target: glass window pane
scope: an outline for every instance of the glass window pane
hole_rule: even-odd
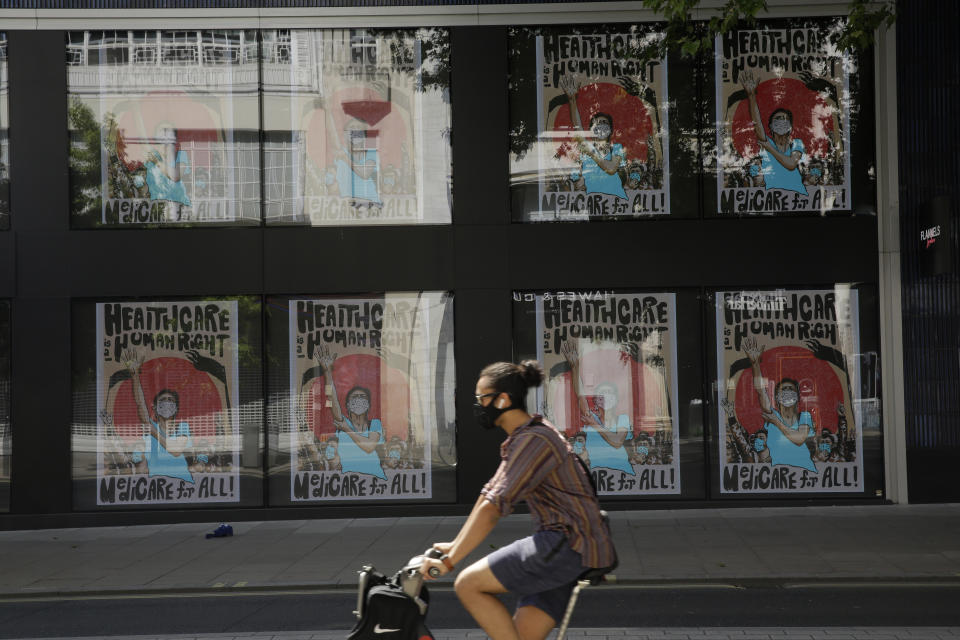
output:
[[[312,225],[437,224],[451,222],[451,170],[449,72],[449,32],[445,29],[389,30],[355,29],[273,30],[263,32],[263,70],[265,161],[265,203],[267,223]]]
[[[262,397],[260,300],[248,297],[139,301],[82,302],[74,304],[74,403],[73,446],[74,504],[80,509],[165,507],[178,508],[223,505],[261,505]]]
[[[544,366],[545,384],[530,392],[527,406],[541,413],[566,435],[572,446],[592,471],[600,496],[676,495],[681,493],[681,439],[691,437],[695,448],[702,448],[702,433],[690,433],[688,419],[681,434],[678,375],[677,294],[664,292],[656,293],[597,291],[514,292],[514,333],[519,359],[534,358]]]
[[[272,504],[302,504],[314,502],[385,500],[452,501],[456,499],[454,377],[452,295],[444,292],[387,293],[369,296],[320,296],[305,298],[272,297],[268,303],[269,367],[270,490]]]
[[[716,291],[716,377],[717,409],[714,417],[722,435],[717,440],[719,494],[735,495],[756,494],[863,493],[883,486],[876,476],[881,467],[878,374],[872,327],[876,318],[863,304],[860,289],[839,283],[832,288]]]
[[[716,165],[717,213],[729,215],[787,214],[852,210],[851,175],[851,115],[858,110],[855,93],[851,92],[851,75],[856,73],[856,58],[837,49],[830,39],[841,19],[773,21],[755,29],[733,31],[716,39]]]
[[[70,152],[71,218],[73,227],[122,227],[161,225],[260,224],[259,78],[256,31],[189,31],[115,31],[71,32],[67,34]]]
[[[655,60],[643,65],[636,58],[644,43],[663,37],[652,26],[592,25],[542,28],[515,28],[510,30],[510,161],[513,220],[527,222],[614,219],[670,214],[667,76],[667,60]]]
[[[0,230],[10,229],[10,159],[9,126],[8,79],[8,69],[7,60],[8,54],[7,37],[5,32],[0,31]]]

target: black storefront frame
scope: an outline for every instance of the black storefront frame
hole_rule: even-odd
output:
[[[458,438],[457,503],[417,505],[417,515],[465,513],[496,464],[500,435],[470,428],[473,384],[477,372],[489,361],[512,358],[511,297],[513,290],[591,288],[601,279],[605,287],[630,289],[715,288],[754,285],[761,279],[753,265],[774,263],[780,255],[771,239],[786,237],[831,259],[783,264],[774,282],[878,282],[877,216],[717,219],[699,215],[695,218],[608,222],[593,224],[511,224],[509,195],[507,74],[507,28],[498,26],[451,27],[451,57],[458,69],[452,76],[454,218],[451,225],[390,227],[70,230],[67,161],[65,31],[10,31],[11,231],[0,234],[0,296],[12,299],[13,457],[11,513],[0,515],[0,528],[151,523],[155,522],[332,517],[373,515],[365,505],[175,511],[73,512],[69,425],[71,421],[70,316],[72,298],[183,296],[201,293],[294,294],[301,291],[340,293],[375,290],[448,290],[454,293],[455,317]],[[172,253],[189,256],[161,273],[126,268],[116,257],[121,247],[134,247],[145,264]],[[580,262],[552,258],[558,248],[582,243],[604,246],[587,271]],[[321,283],[310,278],[316,246],[330,236],[333,269]],[[701,501],[609,501],[613,508],[659,508],[705,505]],[[758,241],[757,262],[729,260],[729,249],[745,239]],[[376,516],[409,514],[409,504],[377,508]],[[800,499],[744,499],[744,505],[797,503]],[[352,263],[354,247],[361,246],[375,259]],[[714,187],[709,175],[701,174],[700,194]],[[836,498],[826,502],[863,502],[866,498]],[[638,259],[656,268],[637,270]]]

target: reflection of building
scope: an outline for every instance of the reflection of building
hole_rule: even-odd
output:
[[[438,30],[382,32],[363,29],[281,30],[263,31],[263,77],[266,172],[264,205],[267,222],[337,224],[363,218],[369,223],[447,222],[449,213],[449,186],[445,180],[423,180],[421,176],[449,176],[450,159],[448,132],[450,117],[449,98],[441,88],[425,87],[418,62],[424,60],[424,45],[440,37]]]
[[[154,89],[168,89],[189,86],[204,87],[214,91],[218,88],[235,92],[256,92],[259,80],[257,63],[258,51],[255,32],[249,31],[102,31],[67,32],[68,85],[72,94],[97,94],[114,92],[122,95]]]
[[[190,31],[88,31],[67,33],[67,80],[71,97],[91,109],[103,128],[103,176],[112,197],[103,199],[103,220],[170,222],[212,222],[257,219],[259,210],[260,166],[257,111],[259,79],[258,46],[255,31]],[[149,211],[151,202],[165,202],[167,210],[161,218]],[[110,125],[115,126],[121,141],[114,150]],[[136,206],[137,218],[124,218]],[[83,132],[73,131],[74,138],[83,138]]]

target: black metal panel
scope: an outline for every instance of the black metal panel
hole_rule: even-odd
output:
[[[513,225],[510,237],[510,265],[524,264],[524,269],[511,268],[512,286],[518,288],[595,287],[651,287],[783,285],[797,283],[876,282],[879,269],[875,254],[877,232],[876,219],[870,215],[830,219],[828,233],[823,218],[794,218],[729,220],[725,219],[630,221],[595,224]]]
[[[960,500],[960,487],[953,478],[960,461],[960,407],[957,402],[960,377],[960,271],[955,263],[953,273],[927,277],[921,276],[920,259],[921,216],[925,204],[938,195],[951,198],[953,221],[957,220],[957,205],[960,200],[960,164],[955,150],[960,139],[960,125],[956,117],[956,106],[960,101],[960,45],[955,35],[960,24],[960,4],[935,0],[912,0],[898,3],[897,40],[897,64],[900,195],[900,213],[906,429],[909,497],[911,502]],[[952,236],[942,240],[953,244],[956,257],[956,223]]]
[[[54,513],[70,511],[70,450],[69,446],[70,404],[70,330],[68,297],[25,295],[23,291],[42,291],[70,279],[74,264],[60,262],[61,254],[47,250],[47,240],[67,232],[69,203],[67,174],[66,85],[62,32],[13,32],[9,32],[9,104],[11,123],[11,239],[18,246],[28,237],[34,241],[29,251],[17,251],[12,271],[16,276],[17,297],[12,301],[12,382],[11,417],[13,444],[11,507],[12,513]],[[31,87],[26,92],[16,87]]]
[[[268,293],[360,293],[368,291],[429,290],[450,290],[453,286],[452,231],[449,226],[405,226],[407,227],[271,228],[264,230],[263,258],[265,266],[264,287]]]
[[[13,233],[3,232],[0,235],[0,298],[9,298],[16,295],[16,238]]]

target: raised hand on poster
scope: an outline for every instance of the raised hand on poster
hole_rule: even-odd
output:
[[[626,365],[631,359],[635,362],[641,362],[641,358],[642,356],[640,346],[636,343],[632,342],[619,344],[621,361]]]
[[[105,433],[109,436],[116,437],[116,433],[113,416],[111,412],[106,409],[102,409],[99,413],[99,417]]]
[[[328,372],[332,374],[334,363],[337,358],[337,354],[332,352],[326,345],[318,345],[314,356],[317,363],[321,366],[325,373]]]
[[[579,369],[579,358],[580,358],[577,346],[573,341],[567,340],[561,345],[560,350],[561,354],[566,360],[570,367],[576,375]]]
[[[299,431],[303,432],[308,431],[308,428],[306,412],[303,406],[298,402],[294,408],[294,419]]]
[[[645,94],[648,88],[646,84],[641,81],[638,81],[630,77],[624,76],[619,79],[619,83],[628,94],[638,97],[645,97]]]
[[[836,86],[831,82],[825,78],[819,77],[807,70],[799,71],[799,76],[807,88],[815,91],[822,96],[828,96],[834,105],[839,105]]]
[[[759,345],[757,339],[753,336],[745,336],[742,342],[742,347],[752,364],[758,364],[760,360],[765,347]]]
[[[735,406],[734,402],[727,398],[722,398],[719,403],[721,408],[724,412],[728,420],[736,417],[735,412]]]
[[[186,357],[191,364],[199,371],[207,373],[217,378],[226,386],[226,371],[222,363],[208,357],[200,355],[196,350],[190,350],[185,352]]]
[[[131,375],[138,375],[145,359],[145,355],[141,355],[135,349],[127,349],[122,352],[121,357],[121,364],[129,371]]]
[[[579,90],[581,87],[581,83],[576,74],[566,74],[561,76],[559,80],[560,87],[569,99],[575,99]]]
[[[756,78],[751,70],[745,70],[740,73],[740,81],[748,95],[748,96],[755,95],[758,87],[758,79]]]
[[[845,360],[843,354],[837,350],[833,348],[823,344],[817,340],[813,339],[805,340],[805,346],[813,353],[814,357],[832,364],[845,373],[847,373],[847,369]]]

